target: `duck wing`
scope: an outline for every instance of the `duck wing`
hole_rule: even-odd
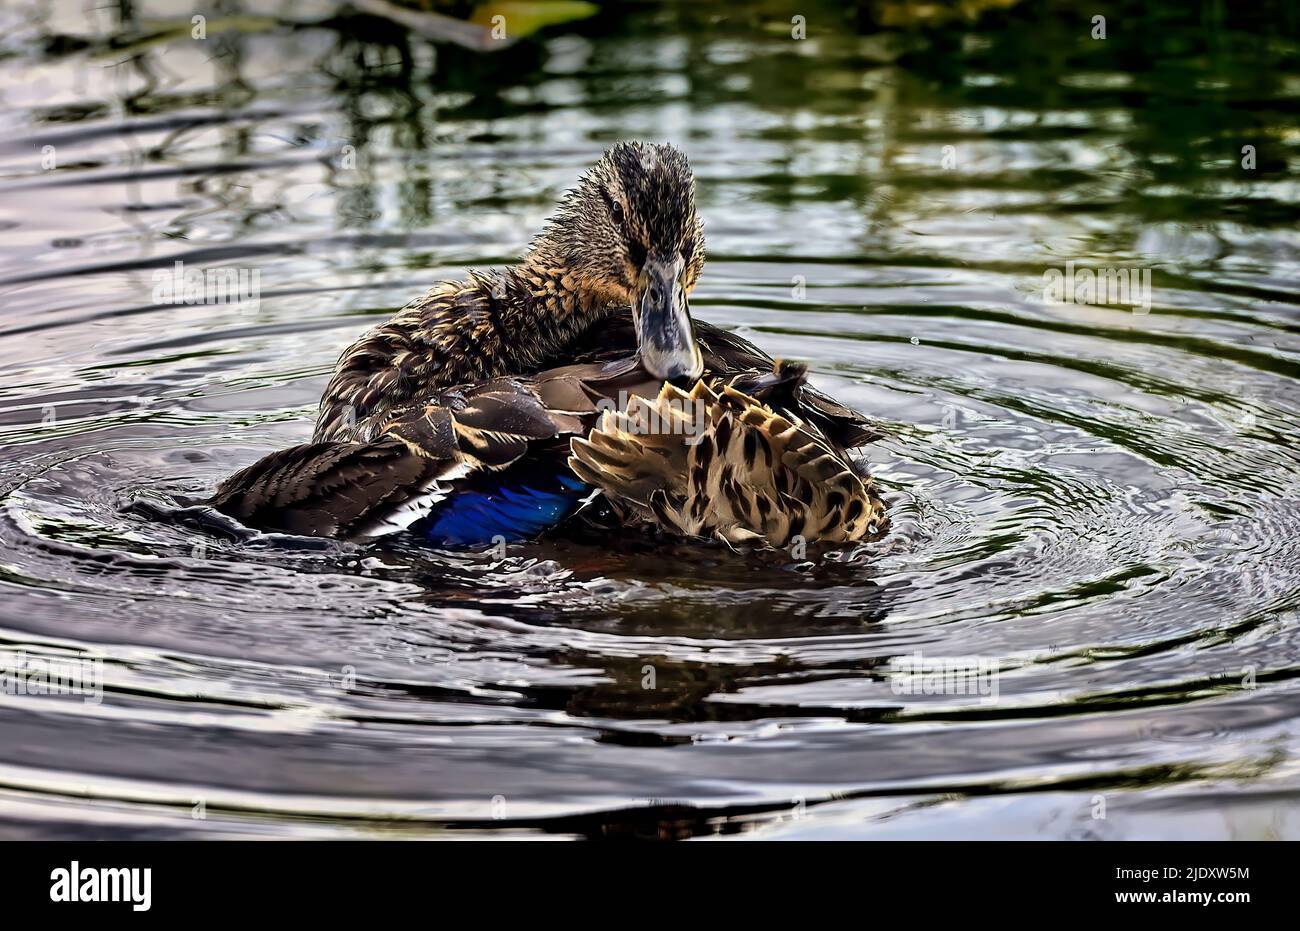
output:
[[[852,542],[875,535],[886,527],[884,507],[873,484],[809,422],[780,414],[753,397],[725,383],[716,390],[701,380],[688,394],[667,383],[653,399],[635,399],[625,411],[606,413],[588,436],[571,438],[569,466],[578,477],[602,490],[606,496],[652,525],[680,534],[721,540],[730,544],[759,543],[781,548],[797,541]]]
[[[435,494],[449,478],[455,464],[413,453],[407,445],[394,439],[365,443],[324,442],[298,445],[271,454],[224,480],[207,504],[251,527],[292,534],[334,537],[365,536],[383,520],[400,521],[399,515],[407,504],[418,507],[422,496]]]
[[[536,444],[545,444],[566,434],[584,432],[596,418],[594,402],[575,412],[547,406],[532,382],[503,378],[466,388],[446,389],[435,394],[428,403],[394,412],[374,440],[366,442],[319,442],[300,445],[271,454],[225,480],[208,504],[252,527],[297,534],[351,538],[373,537],[402,530],[424,517],[462,480],[479,472],[503,470],[524,457]],[[577,398],[583,395],[565,384],[599,372],[599,366],[593,371],[575,371],[550,377],[548,389]]]

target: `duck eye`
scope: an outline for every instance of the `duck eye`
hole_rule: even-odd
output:
[[[621,226],[624,222],[624,213],[622,205],[618,201],[610,199],[610,211],[615,223]]]

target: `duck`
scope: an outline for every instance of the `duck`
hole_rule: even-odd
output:
[[[536,539],[597,518],[605,528],[780,549],[803,542],[850,543],[883,535],[888,519],[877,487],[856,450],[884,436],[878,425],[809,384],[806,364],[772,357],[739,335],[692,317],[688,303],[706,262],[703,223],[696,209],[694,177],[685,154],[671,144],[632,142],[612,145],[565,196],[518,264],[438,284],[344,350],[322,394],[311,441],[272,453],[223,481],[206,504],[253,529],[361,541],[402,533],[437,546],[468,547]]]

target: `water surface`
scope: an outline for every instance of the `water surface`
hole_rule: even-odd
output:
[[[1121,9],[1103,42],[1089,38],[1090,10],[1027,4],[960,29],[875,31],[832,7],[803,4],[809,38],[795,41],[784,7],[631,6],[488,55],[426,45],[323,4],[292,4],[298,23],[149,41],[169,6],[6,2],[0,23],[0,658],[101,658],[103,701],[0,694],[0,837],[288,837],[573,836],[1264,838],[1300,836],[1298,583],[1300,360],[1300,74],[1294,6]],[[687,545],[652,550],[583,539],[508,547],[506,555],[224,538],[150,519],[131,504],[195,498],[268,451],[306,440],[323,383],[344,346],[435,281],[518,258],[558,197],[611,141],[669,139],[686,149],[696,169],[710,255],[692,310],[781,356],[809,361],[822,387],[881,421],[894,435],[866,451],[894,518],[883,542],[810,560]],[[1043,273],[1066,266],[1148,270],[1151,307],[1046,305]],[[175,264],[258,273],[259,302],[188,307],[155,300],[155,273]],[[918,656],[994,669],[997,694],[915,694],[905,673]]]

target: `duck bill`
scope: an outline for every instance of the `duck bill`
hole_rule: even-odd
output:
[[[637,310],[636,330],[642,364],[654,377],[670,381],[698,379],[703,372],[703,361],[696,343],[683,282],[685,262],[679,257],[672,261],[651,255],[646,261],[639,280],[635,306]]]

